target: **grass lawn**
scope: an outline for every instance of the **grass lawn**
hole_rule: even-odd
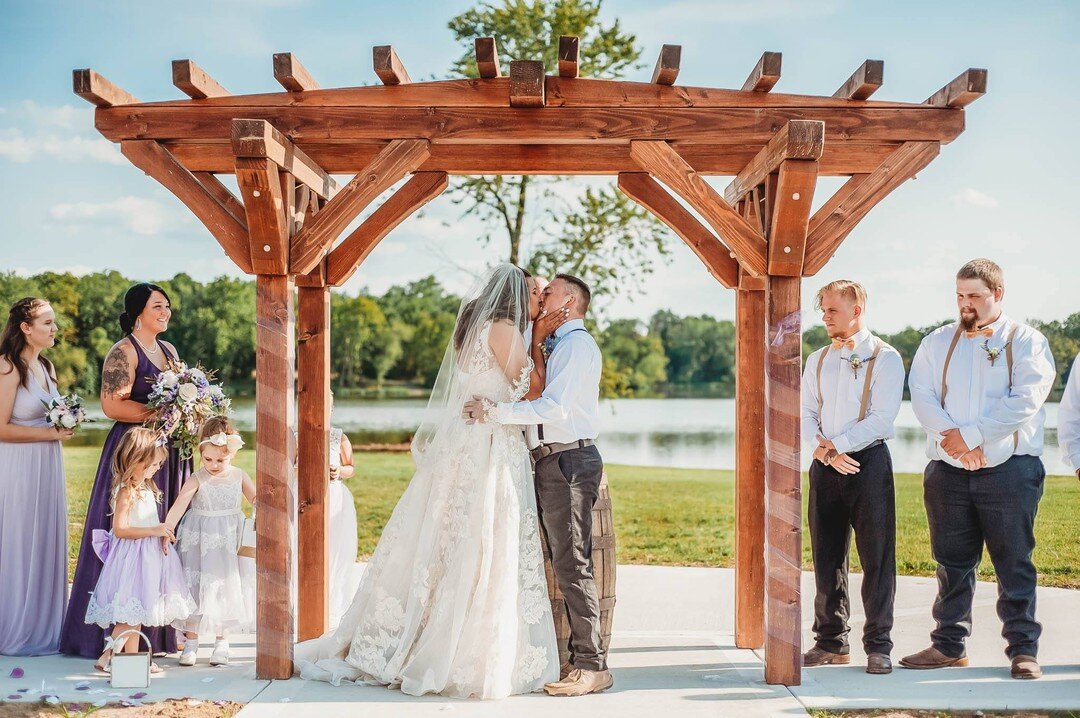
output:
[[[620,563],[731,567],[734,559],[733,471],[696,470],[610,465],[608,469],[617,536],[618,558]],[[1040,585],[1080,588],[1080,483],[1073,477],[1048,477],[1036,527],[1038,545],[1035,555]],[[412,474],[411,456],[406,453],[358,453],[356,476],[348,482],[356,501],[361,556],[371,555],[382,528]],[[900,574],[932,576],[935,566],[930,554],[920,475],[902,474],[896,476],[897,498],[897,558]],[[93,447],[64,447],[68,479],[70,553],[72,571],[80,540],[87,502],[101,449]],[[236,463],[254,475],[254,450],[242,450]],[[986,558],[978,571],[981,579],[992,580],[995,572]],[[809,539],[804,539],[804,567],[811,567]],[[853,550],[853,569],[859,564]]]

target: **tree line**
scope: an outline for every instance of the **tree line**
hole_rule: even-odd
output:
[[[331,370],[334,389],[341,396],[421,394],[434,381],[453,328],[460,300],[431,276],[393,288],[378,296],[363,292],[356,296],[331,293]],[[691,396],[734,397],[735,384],[735,328],[733,322],[709,316],[681,316],[663,309],[647,320],[615,319],[591,328],[604,354],[602,392],[605,397]],[[0,272],[0,302],[4,307],[25,296],[40,296],[51,301],[60,325],[57,346],[49,351],[61,388],[90,396],[98,393],[100,366],[109,347],[121,337],[117,317],[122,310],[122,295],[135,282],[113,270],[82,275],[48,272],[27,277]],[[232,393],[251,393],[255,368],[255,282],[224,277],[203,283],[179,274],[159,283],[171,296],[174,313],[166,338],[176,345],[185,359],[214,370]],[[1051,399],[1059,399],[1069,367],[1080,349],[1080,315],[1079,311],[1060,321],[1030,321],[1047,336],[1057,362],[1058,377]],[[899,351],[907,369],[922,338],[945,321],[880,336]],[[803,357],[829,342],[823,326],[813,326],[803,333]]]

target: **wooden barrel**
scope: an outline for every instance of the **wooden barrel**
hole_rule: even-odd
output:
[[[592,511],[592,555],[593,573],[601,609],[601,630],[602,648],[606,652],[610,646],[613,614],[616,598],[616,570],[615,535],[606,473],[602,476],[597,500]],[[548,589],[560,655],[560,664],[565,663],[569,657],[568,645],[570,634],[570,624],[564,599],[555,579],[548,542],[541,526],[541,535]]]

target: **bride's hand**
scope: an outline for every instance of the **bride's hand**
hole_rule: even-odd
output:
[[[563,324],[569,320],[569,308],[565,306],[549,309],[545,308],[537,319],[534,325],[533,337],[537,340],[541,340],[553,333]]]
[[[486,423],[487,419],[487,412],[490,407],[490,403],[486,403],[483,399],[475,398],[465,402],[462,412],[462,418],[469,424]]]

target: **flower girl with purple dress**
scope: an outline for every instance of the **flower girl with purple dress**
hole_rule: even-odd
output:
[[[169,548],[175,534],[159,520],[158,507],[162,493],[152,479],[167,456],[166,450],[157,444],[158,434],[140,426],[125,434],[114,456],[112,470],[113,480],[111,505],[113,510],[112,531],[95,530],[92,539],[94,549],[104,565],[89,601],[85,621],[105,628],[114,627],[95,668],[108,672],[113,652],[138,652],[140,636],[132,634],[122,641],[115,640],[122,633],[130,629],[140,630],[142,626],[165,626],[189,616],[197,607],[189,591],[178,556]],[[159,674],[162,670],[154,663],[150,672]]]

